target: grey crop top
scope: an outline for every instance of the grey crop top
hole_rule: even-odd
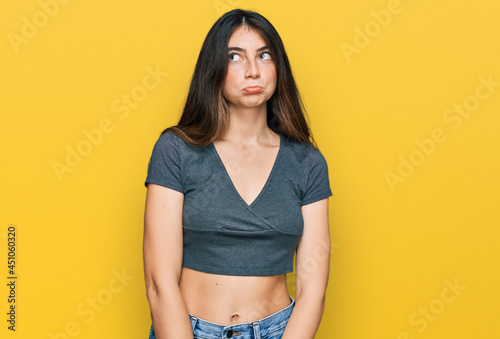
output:
[[[332,196],[330,187],[326,160],[317,149],[289,138],[280,133],[280,147],[271,172],[263,188],[255,200],[249,205],[242,199],[233,184],[213,144],[202,147],[191,146],[171,132],[165,132],[155,143],[149,163],[145,186],[151,183],[174,189],[184,194],[184,203],[182,219],[183,227],[183,253],[182,266],[204,272],[227,275],[252,276],[268,276],[292,272],[294,254],[303,232],[303,221],[301,206]]]

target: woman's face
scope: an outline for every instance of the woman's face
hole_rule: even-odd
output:
[[[245,26],[241,26],[233,32],[228,43],[228,69],[227,74],[223,88],[223,94],[228,103],[229,107],[253,108],[263,105],[270,99],[274,92],[276,87],[276,68],[268,47],[258,32]]]

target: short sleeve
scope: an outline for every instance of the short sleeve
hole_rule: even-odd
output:
[[[146,188],[149,183],[156,184],[176,190],[182,193],[184,193],[181,177],[181,168],[179,146],[179,140],[177,136],[170,132],[163,133],[155,144],[150,159],[148,166],[147,177],[145,183]]]
[[[308,158],[307,165],[306,182],[305,191],[300,205],[306,205],[323,199],[333,195],[330,186],[327,163],[323,155],[317,150],[315,149]]]

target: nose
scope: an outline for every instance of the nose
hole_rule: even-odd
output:
[[[260,73],[258,65],[256,61],[250,59],[248,63],[247,64],[247,68],[245,74],[246,77],[254,78],[258,78],[260,77]]]

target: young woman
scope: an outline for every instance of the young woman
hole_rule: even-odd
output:
[[[237,9],[224,14],[209,31],[200,52],[182,115],[178,124],[164,130],[154,146],[148,167],[144,238],[144,257],[145,279],[152,320],[149,338],[263,338],[305,339],[314,337],[323,314],[329,272],[330,242],[328,216],[328,199],[332,194],[329,184],[327,162],[315,146],[281,38],[268,20],[254,12]],[[292,272],[295,251],[296,255],[296,301],[287,291],[286,274]]]

